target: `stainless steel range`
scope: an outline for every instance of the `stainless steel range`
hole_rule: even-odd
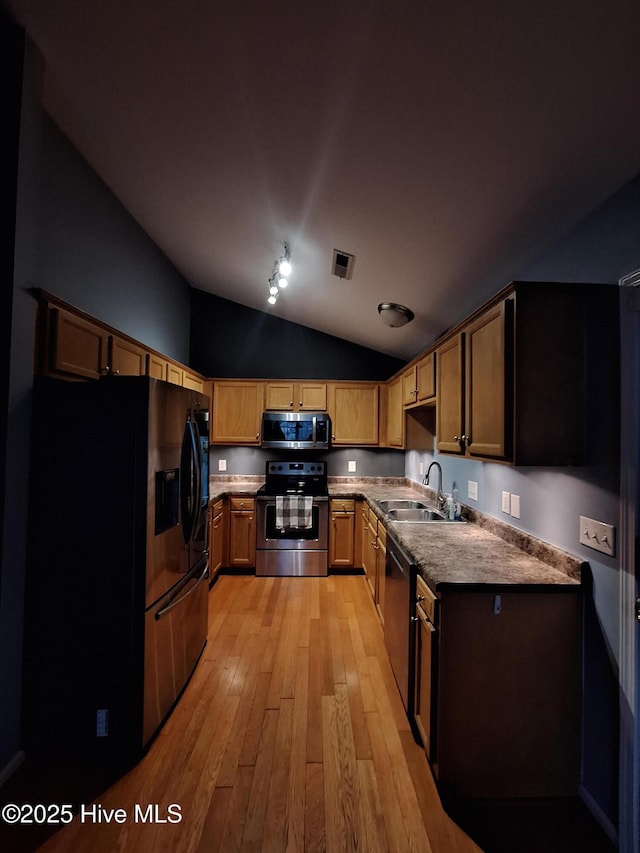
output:
[[[328,561],[328,495],[326,463],[321,461],[268,461],[266,465],[265,483],[257,493],[256,574],[270,576],[326,576]]]

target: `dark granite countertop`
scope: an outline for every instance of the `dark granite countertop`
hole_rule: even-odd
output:
[[[432,524],[384,522],[388,532],[408,554],[415,563],[420,573],[435,591],[450,585],[461,586],[477,589],[506,586],[520,590],[548,587],[570,591],[579,591],[583,563],[578,558],[513,527],[463,505],[463,515],[468,523],[440,523]],[[380,500],[405,498],[418,500],[433,499],[433,491],[403,478],[367,478],[329,477],[329,497],[366,498],[380,519],[385,519],[377,504]],[[263,477],[230,477],[211,477],[211,498],[235,494],[255,494],[264,481]]]
[[[385,524],[387,530],[413,560],[420,573],[434,590],[450,585],[485,588],[505,585],[514,588],[564,587],[574,590],[580,586],[582,563],[579,559],[523,532],[463,505],[463,517],[467,518],[467,523],[446,522],[433,524],[387,522],[376,503],[382,499],[399,499],[432,500],[436,497],[433,491],[406,480],[375,478],[356,480],[345,478],[330,478],[329,490],[332,497],[365,497]]]

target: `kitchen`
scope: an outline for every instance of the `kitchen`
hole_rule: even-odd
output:
[[[23,118],[32,122],[22,141],[20,199],[31,199],[31,206],[21,207],[13,275],[15,287],[5,316],[12,316],[10,417],[7,427],[10,444],[6,480],[11,492],[6,504],[2,583],[3,679],[3,768],[11,765],[19,751],[20,609],[25,540],[16,533],[24,526],[26,446],[21,425],[28,425],[28,405],[31,383],[35,304],[27,289],[39,285],[198,370],[189,353],[189,325],[192,330],[191,347],[218,349],[206,375],[219,376],[264,376],[270,340],[292,348],[282,364],[269,366],[268,376],[277,377],[324,375],[317,366],[346,361],[335,356],[339,344],[274,317],[271,335],[266,336],[262,313],[190,289],[44,115],[37,104],[35,85],[24,95]],[[591,412],[602,457],[594,471],[541,469],[530,471],[460,459],[449,460],[444,470],[447,491],[453,482],[478,482],[481,511],[502,520],[501,492],[521,496],[522,525],[537,536],[575,554],[577,514],[616,523],[618,508],[617,476],[607,459],[607,410]],[[589,744],[584,771],[585,785],[604,821],[616,825],[618,680],[617,668],[619,620],[618,566],[615,560],[595,559],[580,548],[580,554],[591,563],[595,579],[593,629],[587,638],[589,718]],[[631,180],[553,248],[542,252],[510,278],[614,282],[639,266],[635,224],[639,206],[637,180]],[[417,483],[431,454],[360,448],[331,451],[332,475],[348,476],[348,463],[355,460],[358,476],[405,476]],[[224,457],[229,473],[261,475],[266,457],[255,447],[211,452],[212,469]],[[331,378],[368,381],[391,376],[397,362],[384,374],[382,365],[369,368],[373,354],[348,346],[349,368],[341,374],[332,368]],[[496,292],[507,282],[496,272],[489,292]],[[208,334],[195,331],[208,320]],[[121,273],[112,275],[114,256]],[[235,331],[252,329],[254,337]],[[36,233],[36,210],[41,217]],[[299,369],[290,370],[291,358]]]

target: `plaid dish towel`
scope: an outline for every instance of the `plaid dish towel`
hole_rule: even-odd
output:
[[[276,527],[282,530],[289,528],[311,528],[312,524],[312,514],[313,496],[288,496],[276,496]]]

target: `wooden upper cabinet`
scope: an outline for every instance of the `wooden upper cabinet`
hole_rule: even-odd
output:
[[[104,375],[144,375],[202,391],[204,383],[203,377],[186,369],[140,343],[44,291],[38,291],[38,325],[36,342],[37,372],[69,379],[96,379]]]
[[[256,445],[260,443],[261,418],[263,409],[263,382],[222,380],[213,383],[212,424],[211,442],[221,444],[251,444]]]
[[[152,378],[158,379],[166,381],[167,376],[168,360],[156,354],[148,353],[146,363],[146,374]]]
[[[391,381],[387,387],[387,442],[389,446],[401,448],[404,446],[404,421],[405,417],[402,398],[403,382],[403,377],[398,377]]]
[[[196,374],[184,369],[182,383],[183,387],[193,390],[201,392],[204,390],[204,380]]]
[[[327,411],[327,384],[307,381],[306,382],[285,381],[272,381],[266,382],[264,387],[265,395],[265,409],[280,411]]]
[[[464,442],[469,454],[502,458],[507,455],[506,391],[508,378],[506,374],[506,309],[512,304],[503,301],[484,313],[465,330],[465,437]]]
[[[411,405],[417,402],[417,396],[418,392],[417,387],[417,374],[416,365],[413,365],[402,374],[402,402],[404,406]]]
[[[462,334],[457,334],[436,350],[438,396],[436,420],[437,449],[441,452],[461,454],[465,452],[462,441],[464,422],[463,406],[464,402],[463,373],[464,340]]]
[[[528,282],[514,282],[461,325],[436,349],[437,373],[437,450],[476,458],[499,460],[521,466],[563,466],[584,464],[587,454],[587,406],[596,407],[604,391],[599,376],[617,376],[618,294],[613,286]]]
[[[436,356],[435,352],[430,352],[418,361],[416,365],[416,372],[417,402],[422,403],[433,400],[436,396],[436,381],[435,364]]]
[[[128,340],[114,335],[109,335],[109,351],[110,355],[109,362],[110,373],[114,375],[145,375],[147,367],[147,351],[139,345],[135,344]]]
[[[57,307],[49,309],[44,337],[40,343],[44,353],[43,371],[91,379],[97,379],[108,371],[108,335],[105,330],[93,323],[71,312]]]
[[[344,383],[336,384],[328,384],[329,411],[332,421],[332,444],[367,445],[378,445],[379,388],[377,384]]]
[[[507,301],[501,301],[479,316],[460,333],[441,346],[437,351],[438,375],[437,431],[437,448],[442,452],[504,459],[509,449],[506,414],[507,383],[506,364],[506,321]]]

